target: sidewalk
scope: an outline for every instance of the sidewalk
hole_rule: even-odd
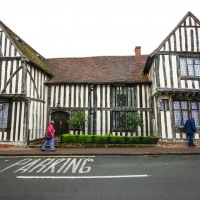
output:
[[[16,147],[0,148],[0,156],[54,156],[76,156],[107,155],[189,155],[193,154],[197,155],[198,153],[200,156],[200,147],[191,148],[184,146],[156,146],[152,147],[122,147],[92,148],[57,148],[56,152],[51,152],[48,146],[46,149],[47,150],[43,152],[38,148],[30,148]]]

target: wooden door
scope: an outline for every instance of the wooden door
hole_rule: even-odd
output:
[[[59,111],[55,111],[57,112],[53,112],[51,115],[51,120],[53,120],[54,121],[55,135],[56,138],[60,138],[62,134],[68,133],[68,124],[69,114],[67,112]]]

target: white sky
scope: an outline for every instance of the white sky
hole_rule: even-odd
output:
[[[46,58],[67,57],[85,57],[89,56],[120,55],[134,55],[135,46],[141,46],[142,54],[150,54],[165,38],[174,28],[186,14],[190,10],[196,17],[200,19],[200,0],[0,0],[0,20],[3,22],[33,48]]]

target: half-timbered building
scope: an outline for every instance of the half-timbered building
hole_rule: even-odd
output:
[[[45,63],[45,59],[36,51],[11,30],[2,22],[0,20],[0,141],[7,141],[26,142],[28,138],[30,130],[33,132],[35,131],[40,134],[40,130],[42,135],[46,125],[47,117],[47,89],[44,83],[53,75]]]
[[[200,21],[189,11],[174,29],[152,53],[148,55],[141,55],[141,47],[137,46],[135,49],[135,55],[129,56],[107,56],[76,58],[58,58],[46,59],[31,47],[3,23],[0,20],[0,142],[10,142],[8,141],[27,143],[28,140],[40,138],[44,136],[47,121],[51,119],[55,121],[56,137],[60,138],[61,134],[66,133],[76,134],[78,130],[70,129],[67,122],[76,110],[83,110],[89,121],[85,126],[84,130],[81,134],[103,135],[107,134],[120,135],[137,135],[141,136],[154,135],[160,138],[168,140],[178,140],[186,138],[184,131],[184,124],[187,118],[194,115],[197,127],[200,126],[200,46]],[[136,131],[132,131],[124,128],[123,123],[123,119],[126,112],[138,112],[143,120],[143,127],[138,127]],[[199,139],[198,133],[195,138]]]
[[[184,132],[184,126],[185,122],[189,117],[194,116],[197,127],[200,127],[200,21],[189,11],[172,31],[154,51],[149,55],[143,72],[148,75],[152,82],[151,89],[152,111],[152,125],[154,134],[164,139],[179,139],[186,138],[186,134]],[[199,135],[197,131],[196,138],[199,139]]]

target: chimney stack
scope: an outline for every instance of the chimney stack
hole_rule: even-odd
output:
[[[141,55],[141,46],[136,46],[135,49],[135,56],[137,56]]]

